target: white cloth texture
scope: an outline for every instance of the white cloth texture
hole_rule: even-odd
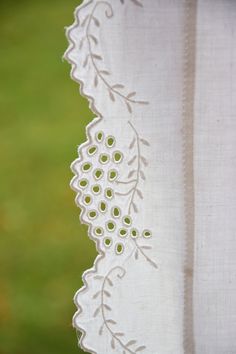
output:
[[[87,141],[78,148],[78,159],[71,164],[75,176],[70,184],[76,192],[76,204],[81,208],[80,221],[89,225],[88,234],[96,243],[98,254],[93,267],[83,274],[84,287],[74,296],[78,310],[73,319],[74,326],[81,332],[80,345],[86,352],[100,354],[236,354],[236,95],[236,0],[85,0],[75,11],[75,23],[66,30],[69,46],[64,56],[72,64],[71,77],[80,84],[81,94],[88,98],[92,110],[96,116],[87,128]]]

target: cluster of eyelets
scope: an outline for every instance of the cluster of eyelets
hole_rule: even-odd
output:
[[[132,218],[128,215],[123,215],[119,206],[115,205],[114,200],[114,182],[119,176],[118,166],[123,160],[123,153],[116,148],[116,143],[115,138],[111,135],[105,136],[104,132],[100,131],[95,134],[95,141],[85,149],[89,160],[81,163],[81,176],[78,181],[78,187],[82,195],[81,200],[85,210],[85,214],[89,221],[93,221],[93,225],[97,223],[93,220],[100,219],[96,222],[100,225],[92,227],[92,235],[101,239],[104,247],[109,248],[114,244],[114,248],[117,254],[122,254],[124,250],[124,246],[121,239],[128,236],[135,238],[142,236],[146,238],[151,237],[151,232],[148,230],[139,231],[132,226]],[[117,242],[114,242],[114,235],[118,236]]]

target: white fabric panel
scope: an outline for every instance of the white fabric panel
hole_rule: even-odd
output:
[[[83,333],[79,345],[87,352],[99,354],[231,354],[236,353],[236,193],[235,185],[236,177],[236,2],[232,0],[86,0],[75,10],[75,23],[66,30],[70,45],[64,57],[72,64],[71,77],[80,84],[81,93],[87,97],[96,116],[87,128],[87,141],[78,148],[79,158],[71,164],[75,176],[70,184],[76,192],[76,203],[81,209],[81,221],[89,226],[88,235],[96,242],[98,255],[93,268],[83,273],[84,287],[75,294],[75,302],[78,308],[73,320],[74,326]],[[109,177],[113,169],[118,174],[113,182]],[[112,189],[113,197],[108,199],[107,188]],[[127,230],[127,235],[123,238],[119,229]],[[96,179],[96,170],[101,169],[102,175]],[[113,137],[112,147],[108,143],[108,137]],[[132,225],[126,225],[127,216]],[[99,191],[92,190],[95,184]],[[120,215],[114,214],[115,207]]]

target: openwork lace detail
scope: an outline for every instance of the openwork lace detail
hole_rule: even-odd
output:
[[[73,189],[77,192],[76,203],[81,209],[81,222],[89,225],[89,236],[96,241],[98,251],[105,257],[107,251],[113,251],[115,255],[119,256],[126,252],[130,255],[134,255],[134,259],[139,260],[142,256],[153,268],[158,268],[157,263],[146,254],[153,247],[149,244],[139,244],[139,240],[148,240],[155,236],[151,230],[147,228],[140,230],[134,225],[133,214],[139,213],[138,202],[134,203],[135,197],[142,201],[143,195],[140,183],[146,180],[144,168],[148,166],[148,161],[143,155],[141,146],[149,147],[148,141],[139,135],[133,124],[129,121],[128,125],[131,130],[131,141],[127,150],[132,152],[133,156],[128,158],[125,152],[120,149],[116,137],[111,134],[107,134],[102,130],[95,130],[93,134],[89,133],[89,140],[79,148],[80,158],[74,161],[72,168],[75,174],[71,184]],[[101,287],[93,296],[93,300],[100,299],[100,303],[94,311],[94,318],[101,314],[102,320],[98,335],[104,335],[104,328],[111,334],[111,348],[115,349],[118,345],[122,350],[122,354],[142,352],[147,347],[137,344],[136,340],[125,341],[125,334],[114,329],[114,325],[121,326],[110,316],[112,308],[106,301],[110,294],[106,286],[112,287],[113,283],[110,277],[116,270],[120,279],[125,275],[125,271],[121,266],[114,267],[104,276],[95,271],[94,280],[101,280]],[[127,209],[122,209],[120,203],[122,198],[126,198]],[[123,170],[127,171],[127,181],[120,178]],[[84,283],[88,286],[84,276]],[[82,336],[81,345],[83,340]]]
[[[131,208],[133,208],[134,213],[138,213],[138,208],[134,201],[136,194],[140,199],[144,198],[139,187],[140,176],[145,180],[145,175],[140,165],[147,166],[148,162],[141,154],[140,144],[149,145],[147,141],[139,136],[136,130],[131,122],[128,123],[135,135],[129,147],[134,153],[133,157],[127,162],[125,154],[117,146],[116,138],[112,135],[105,135],[104,131],[98,130],[85,147],[81,147],[80,151],[84,157],[76,160],[73,164],[73,171],[77,174],[72,182],[72,187],[77,191],[76,201],[77,205],[82,208],[81,217],[81,221],[89,225],[89,231],[92,238],[96,240],[100,249],[104,251],[108,248],[113,248],[114,252],[118,255],[122,254],[125,249],[125,243],[127,239],[132,240],[135,247],[134,250],[135,260],[141,255],[153,266],[157,268],[157,264],[144,253],[152,247],[148,245],[139,246],[138,239],[149,239],[152,235],[152,231],[147,228],[141,230],[135,227],[131,213]],[[120,175],[125,163],[127,167],[128,173],[128,180],[124,181],[120,179]],[[127,213],[122,210],[119,201],[121,197],[127,199]],[[136,169],[134,166],[136,160]]]

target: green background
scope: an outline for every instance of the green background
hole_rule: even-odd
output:
[[[85,127],[94,115],[88,108],[88,102],[79,95],[79,87],[69,77],[70,66],[61,60],[67,45],[64,28],[73,23],[73,10],[80,2],[76,0],[7,1],[0,1],[0,115],[1,119],[0,140],[1,167],[0,200],[0,354],[62,354],[84,353],[77,346],[76,334],[70,322],[76,309],[72,300],[75,292],[82,285],[81,276],[83,271],[91,266],[96,255],[94,243],[88,239],[85,226],[79,224],[79,212],[74,203],[75,193],[68,187],[72,176],[69,165],[77,156],[77,145],[85,140]]]

